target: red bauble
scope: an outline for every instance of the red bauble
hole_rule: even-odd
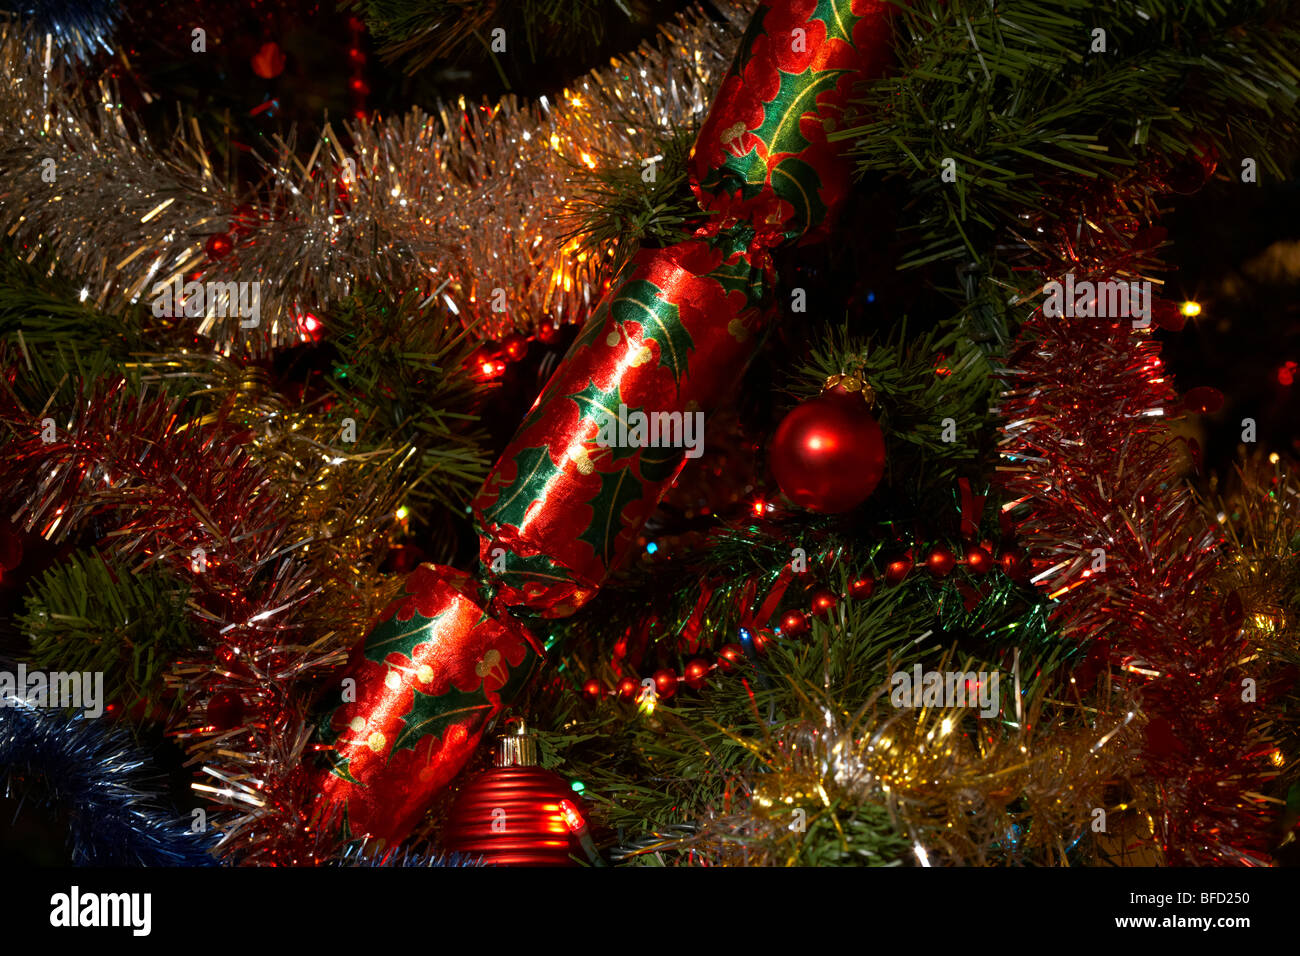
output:
[[[662,699],[669,699],[676,693],[678,682],[678,677],[672,669],[665,668],[658,671],[653,675],[657,696]]]
[[[811,610],[813,615],[819,617],[823,616],[831,611],[835,606],[837,602],[836,598],[831,592],[824,590],[819,590],[813,594],[811,604]]]
[[[724,671],[732,671],[744,658],[744,649],[739,645],[734,643],[725,645],[718,650],[718,661],[720,668]]]
[[[210,236],[205,244],[205,251],[209,258],[214,261],[222,259],[234,249],[234,243],[229,235],[218,233]]]
[[[210,699],[206,709],[206,717],[208,724],[218,731],[227,731],[235,728],[243,721],[244,707],[241,695],[233,691],[224,691],[216,694]]]
[[[517,733],[501,738],[494,766],[471,781],[453,802],[441,837],[445,850],[478,858],[488,865],[527,866],[557,866],[576,865],[571,856],[583,854],[567,823],[559,802],[566,800],[582,811],[577,798],[563,778],[538,766],[535,738],[525,733]]]
[[[640,685],[633,677],[625,677],[620,680],[617,688],[619,696],[624,699],[631,699],[635,697]]]
[[[802,634],[807,630],[809,625],[807,616],[803,612],[796,610],[788,611],[782,618],[781,625],[781,630],[788,635],[795,636]]]
[[[910,557],[905,556],[889,562],[886,567],[885,576],[888,583],[893,584],[898,584],[906,577],[913,567],[913,563]]]
[[[584,683],[583,690],[584,694],[590,698],[595,699],[599,698],[603,692],[599,681],[592,679]]]
[[[945,546],[939,545],[931,551],[926,560],[926,567],[934,577],[946,577],[954,568],[956,560],[952,551]]]
[[[700,658],[696,658],[687,663],[684,673],[685,683],[690,687],[697,690],[703,687],[708,674],[711,668],[708,662]]]
[[[869,577],[865,577],[854,580],[848,584],[848,592],[850,597],[856,600],[860,600],[870,596],[874,590],[875,582],[873,578]]]
[[[990,553],[980,545],[972,545],[967,550],[965,556],[967,566],[973,573],[980,574],[988,573],[994,566],[994,562]]]
[[[785,495],[797,504],[809,510],[826,513],[845,512],[863,502],[876,487],[884,471],[885,453],[883,434],[860,394],[837,387],[793,409],[780,423],[769,444],[771,470]]]

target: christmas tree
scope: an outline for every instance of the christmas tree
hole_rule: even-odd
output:
[[[1293,284],[1300,5],[1290,2],[748,0],[524,3],[394,0],[171,5],[28,2],[0,26],[0,596],[0,775],[26,806],[5,842],[33,862],[58,862],[41,843],[55,837],[75,864],[194,865],[1267,865],[1287,862],[1297,818],[1300,532]]]

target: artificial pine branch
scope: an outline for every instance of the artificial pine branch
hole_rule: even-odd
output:
[[[484,446],[485,434],[471,410],[482,389],[468,375],[469,356],[476,343],[468,332],[454,327],[420,308],[413,293],[396,302],[371,287],[345,301],[329,315],[328,325],[337,354],[328,384],[336,396],[327,417],[341,428],[344,418],[355,421],[356,453],[404,444],[417,450],[419,472],[406,488],[412,502],[420,505],[441,504],[460,510],[486,477],[488,462]]]
[[[197,636],[186,606],[190,589],[179,577],[162,568],[134,569],[116,555],[91,550],[74,554],[46,571],[30,588],[17,626],[31,641],[30,661],[34,667],[54,671],[103,672],[110,699],[121,702],[129,712],[138,703],[147,703],[145,718],[163,709],[161,678],[167,666],[179,655],[192,651]]]
[[[898,71],[864,90],[861,106],[870,120],[834,135],[854,140],[860,172],[904,178],[912,195],[908,265],[979,253],[1016,213],[1060,214],[1051,198],[1062,190],[1122,176],[1139,160],[1154,154],[1173,164],[1192,154],[1215,152],[1230,176],[1241,175],[1243,159],[1254,159],[1262,173],[1283,179],[1296,154],[1300,69],[1293,54],[1300,45],[1300,4],[1290,0],[1251,0],[1226,5],[1215,0],[1145,2],[1077,0],[922,0],[898,5]],[[941,178],[943,162],[956,160],[956,181]],[[1106,52],[1092,52],[1097,30],[1105,31]]]

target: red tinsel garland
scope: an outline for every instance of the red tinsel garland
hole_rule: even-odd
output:
[[[1178,470],[1183,451],[1170,423],[1183,410],[1149,328],[1135,328],[1133,318],[1045,317],[1040,306],[1024,324],[1005,376],[1009,386],[1000,407],[1008,507],[1029,506],[1021,532],[1034,558],[1034,582],[1057,601],[1054,617],[1064,635],[1093,646],[1148,720],[1143,765],[1152,789],[1145,801],[1157,842],[1170,864],[1268,863],[1268,816],[1258,793],[1272,774],[1266,737],[1260,732],[1268,690],[1262,673],[1247,664],[1253,654],[1225,595],[1210,586],[1220,536],[1200,512]],[[1105,195],[1094,194],[1077,214],[1032,230],[1033,267],[1045,280],[1138,280],[1151,269],[1152,231],[1138,228],[1139,218],[1149,218],[1160,177],[1147,175]],[[1246,677],[1258,682],[1256,700],[1242,700]]]

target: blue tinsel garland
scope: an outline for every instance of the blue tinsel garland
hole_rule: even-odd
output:
[[[112,39],[122,15],[121,4],[116,0],[0,0],[0,10],[16,14],[41,37],[51,33],[60,47],[83,60],[98,51],[112,52]]]
[[[39,709],[22,700],[6,696],[0,709],[0,783],[4,793],[62,809],[69,817],[68,841],[74,864],[88,866],[209,866],[218,864],[208,851],[216,841],[213,832],[192,833],[187,819],[165,809],[147,758],[124,731],[100,720]]]

